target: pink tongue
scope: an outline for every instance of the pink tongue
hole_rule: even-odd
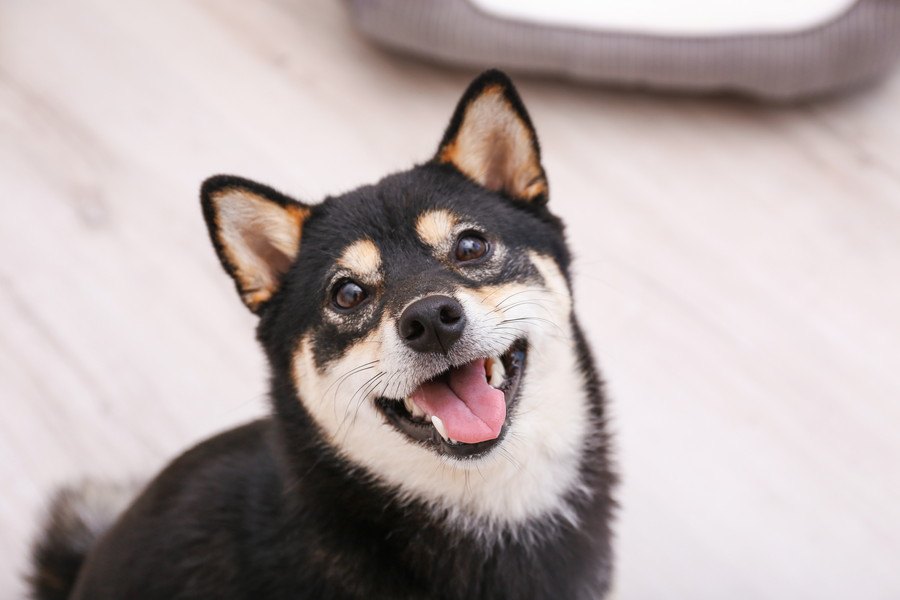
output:
[[[441,419],[449,437],[460,442],[475,443],[498,438],[506,416],[506,406],[504,393],[487,384],[483,358],[450,370],[449,382],[441,381],[426,382],[414,391],[411,398],[420,409]]]

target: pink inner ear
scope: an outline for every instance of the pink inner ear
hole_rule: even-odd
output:
[[[270,299],[279,286],[281,277],[290,267],[298,251],[302,224],[309,212],[308,208],[298,204],[277,202],[248,189],[240,187],[227,187],[212,194],[211,201],[215,211],[216,236],[221,246],[220,256],[230,267],[244,301],[255,312],[260,305]]]
[[[496,191],[501,191],[512,194],[512,192],[515,188],[515,183],[507,178],[514,172],[514,167],[508,164],[511,153],[508,146],[508,142],[498,136],[493,136],[492,151],[487,158],[484,179],[484,187]]]
[[[450,163],[471,179],[488,189],[503,192],[515,198],[527,200],[546,193],[546,184],[535,141],[535,134],[525,119],[516,111],[500,85],[486,87],[480,95],[469,102],[455,137],[441,148],[438,158],[441,162]]]
[[[290,267],[293,261],[293,257],[286,254],[281,250],[272,244],[270,239],[254,231],[249,231],[244,233],[244,238],[248,246],[259,258],[264,263],[268,266],[270,272],[274,275],[280,276],[286,272]]]

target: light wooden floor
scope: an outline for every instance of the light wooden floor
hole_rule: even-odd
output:
[[[623,480],[618,535],[618,585],[621,599],[900,599],[900,76],[864,94],[803,107],[773,108],[738,102],[622,94],[530,79],[518,80],[543,141],[555,209],[567,219],[578,262],[580,311],[609,382]],[[350,188],[430,156],[458,96],[473,73],[443,70],[382,52],[354,35],[338,3],[278,0],[259,2],[85,0],[76,2],[8,0],[0,4],[0,309],[0,557],[0,598],[20,598],[26,543],[42,501],[55,484],[88,474],[116,478],[152,473],[187,444],[265,411],[263,365],[253,337],[254,320],[240,303],[209,246],[196,198],[199,181],[215,172],[233,172],[271,183],[309,201]]]

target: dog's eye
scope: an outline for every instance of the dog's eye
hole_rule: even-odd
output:
[[[473,233],[466,233],[460,237],[456,244],[454,255],[457,261],[462,262],[475,260],[483,257],[488,252],[489,244],[484,238],[477,234]]]
[[[367,295],[364,289],[358,284],[351,280],[344,280],[336,285],[333,292],[333,302],[337,307],[345,310],[354,308],[364,301]]]

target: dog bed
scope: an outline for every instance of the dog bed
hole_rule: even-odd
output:
[[[378,43],[443,62],[479,68],[496,66],[522,72],[564,75],[575,79],[626,86],[690,92],[738,92],[771,99],[795,100],[849,89],[875,81],[889,71],[900,55],[900,0],[755,0],[751,4],[718,0],[555,0],[424,0],[347,0],[352,20],[360,31]]]

